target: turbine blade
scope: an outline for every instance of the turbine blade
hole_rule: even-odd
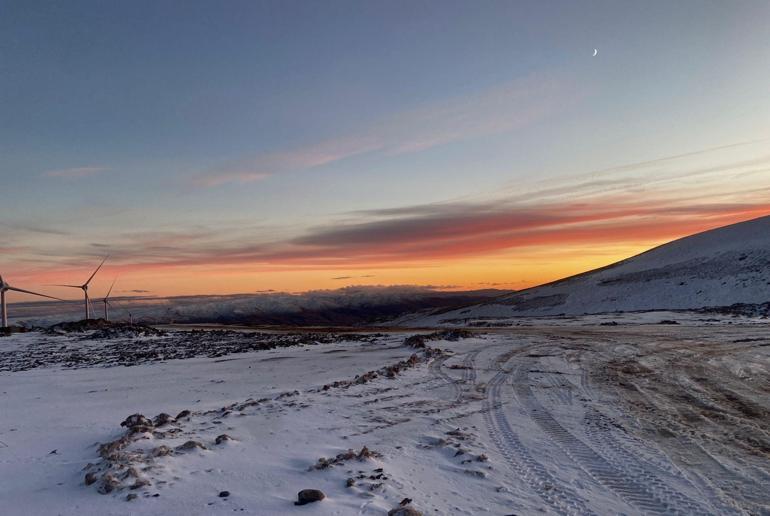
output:
[[[60,301],[65,301],[63,300],[55,297],[42,294],[31,291],[13,287],[7,286],[8,290],[16,291],[18,292],[25,293],[38,296],[52,299]]]
[[[105,256],[105,257],[97,268],[85,283],[84,286],[88,286],[90,282],[96,274],[101,268],[109,256]]]
[[[112,291],[117,279],[117,276],[113,281],[107,294],[105,297],[105,300],[108,299]]]
[[[47,286],[51,286],[66,287],[82,289],[82,286],[80,285],[73,285],[55,284],[52,284]]]

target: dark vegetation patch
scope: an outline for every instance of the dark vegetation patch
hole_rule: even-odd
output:
[[[90,326],[57,326],[41,336],[38,341],[14,351],[0,351],[0,371],[20,371],[56,365],[68,368],[127,366],[159,361],[200,357],[214,358],[234,354],[304,345],[325,344],[350,341],[371,342],[377,339],[380,335],[313,333],[293,333],[280,334],[223,330],[206,331],[202,330],[166,332],[147,327],[107,323],[111,326],[100,325]],[[63,328],[78,328],[67,334]]]

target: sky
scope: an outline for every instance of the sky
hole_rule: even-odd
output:
[[[770,3],[763,1],[508,1],[268,2],[264,1],[40,2],[0,0],[0,272],[10,284],[71,299],[79,294],[48,284],[84,282],[105,255],[111,256],[94,281],[92,296],[106,289],[118,277],[117,292],[159,295],[222,294],[275,290],[293,292],[358,285],[431,285],[446,289],[523,288],[611,263],[681,236],[770,213]]]

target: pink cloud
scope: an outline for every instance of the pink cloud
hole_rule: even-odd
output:
[[[280,173],[312,169],[371,152],[381,152],[388,156],[418,152],[454,142],[514,130],[546,116],[560,106],[575,99],[578,94],[568,89],[565,81],[536,76],[510,82],[502,86],[464,97],[451,99],[375,121],[358,133],[325,140],[283,152],[266,153],[250,159],[222,165],[194,178],[191,183],[199,187],[213,187],[231,183],[240,184],[251,181],[252,177],[262,179]]]

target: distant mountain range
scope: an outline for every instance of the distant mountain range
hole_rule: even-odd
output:
[[[438,310],[403,319],[403,323],[413,325],[431,325],[452,321],[457,322],[477,318],[502,318],[524,316],[576,315],[618,312],[661,310],[681,310],[726,307],[738,304],[764,306],[770,301],[770,215],[748,221],[700,233],[665,244],[633,257],[605,267],[532,288],[501,296],[475,305],[449,310]]]

